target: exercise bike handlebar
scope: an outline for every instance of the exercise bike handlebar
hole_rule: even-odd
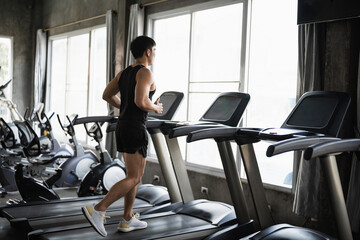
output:
[[[0,86],[0,91],[4,91],[2,90],[5,89],[9,84],[12,80],[11,78],[10,80],[8,80],[5,84],[1,85]]]
[[[84,127],[86,131],[86,132],[89,136],[93,138],[97,141],[100,142],[103,136],[103,134],[101,129],[101,125],[104,123],[100,124],[99,122],[94,122],[94,123],[89,130],[86,123],[84,123]]]
[[[47,119],[46,120],[44,123],[42,122],[40,117],[38,113],[36,113],[36,117],[39,123],[39,127],[43,130],[50,131],[52,130],[52,125],[51,127],[50,119],[54,114],[54,112],[53,112],[50,117],[49,119],[45,113],[42,113],[43,117]]]
[[[5,148],[12,148],[16,146],[16,143],[15,136],[11,128],[10,127],[3,118],[0,118],[1,131],[0,132],[0,139],[1,145]]]
[[[67,114],[66,117],[68,119],[69,125],[66,126],[62,124],[61,119],[60,121],[60,116],[57,114],[58,121],[61,127],[65,132],[71,134],[69,135],[73,136],[75,132],[73,125],[73,121],[74,123],[75,121],[78,117],[78,115],[75,115],[73,120],[72,122]]]

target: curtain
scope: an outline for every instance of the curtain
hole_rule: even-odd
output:
[[[47,47],[47,32],[43,32],[41,28],[37,30],[36,41],[35,66],[34,73],[34,89],[33,94],[34,102],[34,106],[36,106],[40,103],[44,103],[45,102],[46,94],[46,69]]]
[[[106,13],[106,28],[107,34],[106,57],[106,81],[107,83],[111,81],[115,76],[115,60],[116,44],[117,16],[115,12],[109,9]],[[106,134],[105,145],[105,147],[112,157],[115,157],[116,153],[116,148],[115,143],[114,134]],[[114,115],[114,109],[109,103],[108,105],[108,111],[109,115]]]
[[[126,53],[125,66],[129,66],[133,63],[134,59],[130,51],[130,45],[133,39],[144,34],[144,9],[140,8],[139,4],[132,4],[130,8],[129,26],[128,31]]]
[[[321,50],[319,42],[320,40],[320,26],[316,24],[299,25],[299,54],[298,77],[298,97],[299,97],[306,92],[311,91],[321,90],[321,75],[320,56]],[[295,188],[295,192],[293,208],[293,212],[297,214],[314,218],[319,218],[320,202],[320,168],[321,170],[320,161],[316,160],[306,161],[301,157],[300,160],[299,169]]]
[[[352,231],[359,234],[360,222],[360,204],[359,206],[360,193],[359,189],[360,183],[360,153],[355,153],[353,154],[351,170],[348,193],[346,200],[349,218],[350,220]],[[357,103],[357,107],[355,127],[356,137],[359,138],[360,136],[360,108],[359,110],[360,102],[360,60],[359,62],[358,72],[357,87],[357,97],[356,101]],[[360,55],[359,58],[360,59]]]

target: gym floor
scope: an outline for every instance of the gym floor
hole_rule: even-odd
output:
[[[0,218],[0,239],[3,240],[18,240],[27,239],[27,235],[21,232],[16,229],[12,228],[9,222],[6,218]],[[54,189],[58,194],[61,198],[77,197],[76,196],[76,188],[54,188]],[[0,198],[0,204],[1,206],[5,204],[10,199],[21,199],[20,193],[16,192],[10,192],[2,198]]]

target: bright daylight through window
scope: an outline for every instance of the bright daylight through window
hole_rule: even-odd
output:
[[[96,115],[107,115],[107,105],[105,101],[102,101],[102,92],[106,85],[106,28],[102,27],[75,34],[55,37],[51,39],[51,90],[50,109],[58,114],[65,120],[65,115],[77,114],[81,117]],[[82,126],[75,129],[78,140],[86,141],[87,134]],[[53,130],[59,134],[63,131],[59,129]]]
[[[296,18],[297,0],[276,0],[272,1],[262,0],[255,0],[252,5],[250,37],[249,72],[248,81],[246,82],[247,90],[251,97],[250,103],[247,108],[247,116],[245,120],[245,126],[250,127],[280,127],[296,103],[297,71],[297,31]],[[274,184],[287,187],[291,187],[292,182],[293,160],[293,153],[282,154],[268,159],[265,154],[268,144],[269,143],[261,142],[254,145],[261,174],[262,180],[266,183]],[[241,176],[246,176],[243,172]]]
[[[157,56],[153,69],[157,85],[157,95],[162,92],[175,90],[184,92],[185,98],[177,114],[173,119],[195,121],[199,119],[219,93],[229,91],[238,91],[242,90],[250,94],[251,98],[243,125],[250,127],[280,127],[295,103],[297,78],[297,36],[296,13],[296,0],[276,0],[270,2],[266,0],[252,0],[252,13],[247,13],[249,22],[243,22],[244,4],[240,1],[234,4],[211,8],[208,4],[204,9],[194,11],[188,10],[172,15],[167,14],[150,16],[153,37],[157,43]],[[293,168],[293,154],[285,154],[279,157],[269,159],[265,155],[266,143],[254,144],[264,182],[287,187],[291,187],[291,179]],[[187,163],[202,168],[213,170],[222,168],[216,143],[211,140],[186,144],[185,139],[180,137],[181,151]],[[249,54],[242,58],[244,44],[243,28],[250,22],[249,37],[247,48]],[[241,76],[241,68],[244,64],[248,65],[245,76]],[[234,143],[232,148],[236,153],[236,147]],[[245,59],[246,63],[241,63],[241,59]],[[155,154],[153,148],[150,153]]]
[[[4,37],[0,36],[0,85],[2,85],[6,83],[10,80],[12,79],[12,38],[8,37]],[[6,121],[10,121],[10,113],[6,103],[0,101],[0,117],[4,118]],[[5,90],[4,88],[4,93],[7,98],[11,99],[11,88],[12,84],[9,84]]]
[[[237,91],[240,83],[240,57],[242,22],[242,3],[199,11],[163,19],[154,20],[154,37],[157,43],[157,58],[153,70],[159,92],[170,90],[182,91],[187,96],[174,119],[181,120],[198,121],[220,92],[229,91]],[[182,153],[187,162],[213,168],[222,168],[216,143],[210,140],[185,145],[185,139],[181,138]],[[222,45],[226,35],[226,47],[220,51],[216,51],[217,47]]]

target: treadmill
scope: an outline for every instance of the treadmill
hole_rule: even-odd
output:
[[[339,234],[339,239],[343,240],[347,239],[351,240],[352,238],[351,227],[346,205],[343,192],[336,160],[335,156],[341,153],[346,152],[355,152],[359,151],[360,147],[360,139],[344,139],[342,140],[316,144],[309,147],[305,150],[304,155],[304,160],[316,160],[317,156],[321,162],[321,163],[330,192],[332,207],[335,217],[337,227]]]
[[[8,219],[13,227],[15,227],[23,231],[28,232],[43,228],[66,226],[66,225],[81,226],[88,224],[81,211],[81,206],[97,203],[104,196],[89,196],[91,197],[72,198],[42,202],[25,203],[13,205],[5,205],[0,207],[0,216]],[[147,184],[138,189],[137,196],[134,205],[134,210],[140,212],[158,205],[158,211],[167,211],[175,206],[179,206],[179,194],[174,186],[168,188],[171,193],[170,198],[167,189],[164,187]],[[148,129],[153,129],[159,126],[160,122],[155,118],[160,118],[168,120],[172,118],[181,102],[184,93],[176,92],[165,92],[160,96],[164,109],[162,114],[153,114],[148,118],[152,118],[147,123]],[[123,213],[124,199],[122,197],[108,208],[107,215],[119,218]],[[109,115],[102,117],[90,117],[77,119],[76,124],[82,124],[86,122],[109,120]],[[164,148],[154,143],[155,149]],[[166,158],[166,155],[160,155],[159,159]],[[110,161],[107,156],[104,156],[105,161]],[[108,128],[112,128],[110,124]]]
[[[334,238],[320,232],[287,224],[278,224],[272,223],[270,210],[267,203],[261,178],[252,144],[262,140],[278,142],[268,147],[267,155],[270,156],[288,151],[299,150],[304,150],[310,145],[316,143],[338,141],[337,136],[348,109],[350,102],[350,98],[346,93],[326,92],[310,92],[303,95],[281,128],[274,129],[236,128],[218,128],[210,130],[204,130],[193,132],[188,135],[187,141],[191,142],[203,139],[213,138],[219,144],[223,143],[225,140],[234,139],[239,146],[256,212],[259,220],[261,231],[244,237],[237,229],[238,226],[233,226],[226,229],[213,235],[208,239],[227,239],[227,236],[236,235],[240,239],[297,239],[322,240]],[[341,222],[345,221],[346,217],[338,218]],[[340,239],[353,239],[346,235],[346,237]],[[345,227],[345,232],[349,231]],[[239,177],[236,171],[236,177]]]
[[[223,203],[200,199],[185,202],[182,206],[171,211],[159,213],[151,210],[141,215],[141,220],[147,221],[148,225],[146,229],[125,233],[121,233],[117,232],[118,221],[108,221],[105,225],[108,234],[106,239],[120,239],[118,238],[130,239],[201,239],[236,223],[236,218],[233,206]],[[223,118],[235,120],[237,125],[242,115],[249,100],[249,95],[241,93],[224,93],[219,96],[204,115],[213,120]],[[55,239],[60,237],[70,239],[84,238],[89,239],[103,239],[89,224],[81,228],[75,227],[45,229],[31,232],[28,235],[29,239]],[[222,124],[208,121],[209,122],[203,122],[204,126],[202,128],[217,126],[226,126]],[[248,233],[252,232],[252,221],[244,223],[244,230]],[[175,177],[179,182],[177,173],[175,170]],[[183,199],[184,199],[184,192],[180,191]],[[182,124],[175,123],[180,127]],[[176,130],[175,126],[172,130]],[[173,158],[171,160],[173,164]]]

